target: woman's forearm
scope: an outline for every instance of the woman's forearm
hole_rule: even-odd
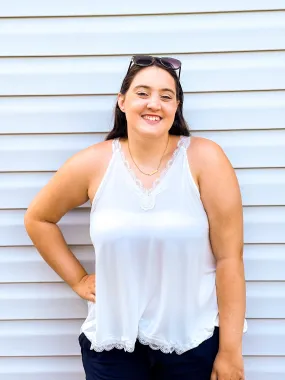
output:
[[[56,224],[44,221],[39,221],[25,216],[25,226],[28,234],[39,252],[43,258],[48,264],[66,283],[72,287],[78,284],[83,277],[87,274],[85,270],[77,259],[69,249],[64,239],[62,232]]]
[[[217,261],[216,278],[217,296],[218,300],[220,333],[220,350],[230,352],[237,351],[241,352],[242,348],[242,340],[245,312],[245,285],[243,260],[240,258],[229,258],[227,259],[222,259]]]

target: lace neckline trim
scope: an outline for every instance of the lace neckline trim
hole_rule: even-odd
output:
[[[183,135],[179,139],[176,148],[173,153],[171,157],[168,161],[165,167],[161,172],[160,176],[157,177],[150,188],[146,188],[143,184],[141,180],[137,177],[134,171],[131,167],[123,152],[121,144],[118,138],[114,140],[114,144],[119,152],[121,157],[124,164],[134,181],[136,185],[142,193],[146,195],[150,195],[157,187],[162,181],[175,161],[176,158],[182,146],[187,147],[191,138]]]

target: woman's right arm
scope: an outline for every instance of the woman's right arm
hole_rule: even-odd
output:
[[[28,234],[37,249],[43,258],[54,271],[78,294],[83,298],[95,302],[95,278],[94,274],[89,276],[67,245],[62,233],[57,224],[62,217],[70,210],[83,204],[88,200],[88,192],[90,177],[90,161],[91,152],[94,147],[90,147],[78,153],[69,159],[56,173],[45,187],[38,193],[29,206],[24,219],[25,227]]]

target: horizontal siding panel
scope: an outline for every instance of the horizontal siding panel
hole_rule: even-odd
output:
[[[10,0],[9,2],[2,0],[0,2],[0,17],[18,17],[41,16],[71,16],[86,15],[90,16],[95,15],[109,15],[140,14],[191,13],[210,12],[233,11],[258,10],[273,10],[284,9],[284,0],[253,0],[244,0],[227,2],[226,0],[216,0],[214,3],[210,0],[204,0],[197,2],[190,2],[188,3],[183,0],[175,0],[177,1],[167,0],[154,2],[151,0],[146,0],[143,2],[118,2],[115,0],[110,0],[102,2],[95,2],[91,0],[82,0],[79,2],[76,0],[61,0],[60,2],[53,0],[44,3],[40,3],[35,0],[25,0],[25,2],[18,0]]]
[[[268,205],[285,205],[285,169],[237,169],[236,172],[242,195],[243,205],[249,206]]]
[[[56,282],[61,282],[63,281],[44,261],[36,249],[32,246],[17,247],[13,246],[14,247],[0,247],[0,278],[2,283],[9,283]],[[70,247],[75,255],[87,271],[89,273],[94,273],[95,269],[95,261],[94,248],[91,246],[83,246],[79,247]]]
[[[107,132],[112,129],[113,111],[116,100],[115,96],[99,96],[69,96],[47,97],[0,97],[0,134],[27,133],[68,133]],[[219,130],[262,129],[285,129],[285,91],[280,91],[263,92],[242,92],[185,94],[184,105],[184,115],[190,126],[190,130]],[[10,84],[14,89],[14,82]],[[285,64],[284,66],[284,77],[285,75]]]
[[[64,356],[79,355],[79,347],[77,339],[83,320],[51,320],[43,321],[39,320],[31,321],[28,320],[24,321],[0,321],[0,339],[2,344],[0,346],[0,356],[35,356],[39,357],[60,355]],[[285,320],[248,320],[249,329],[244,338],[244,354],[253,356],[258,355],[278,356],[285,355],[285,347],[284,343],[285,335]]]
[[[19,171],[56,171],[66,160],[79,151],[92,145],[104,140],[107,134],[101,134],[73,134],[61,136],[57,135],[5,135],[1,136],[0,151],[0,172]],[[218,131],[193,132],[193,135],[204,137],[214,141],[222,147],[235,168],[255,168],[285,167],[285,130],[269,130],[267,131]],[[19,156],[21,160],[16,159]]]
[[[21,283],[17,284],[2,284],[0,290],[0,301],[1,305],[0,314],[0,320],[9,320],[68,319],[85,318],[87,315],[87,302],[78,296],[64,283],[52,283],[46,284],[38,283],[34,284],[28,283],[26,284]],[[251,282],[247,284],[247,318],[285,318],[285,282]]]
[[[51,320],[41,321],[37,320],[15,321],[0,321],[0,339],[1,343],[0,348],[0,356],[23,356],[27,357],[31,356],[35,356],[39,357],[44,356],[70,356],[79,355],[80,351],[78,342],[78,338],[83,320],[74,320],[68,319],[66,320]]]
[[[244,346],[243,353],[244,355],[261,356],[285,356],[285,347],[284,343],[285,335],[285,319],[276,320],[278,319],[255,319],[253,320],[248,320],[248,332],[244,336]]]
[[[285,205],[285,169],[237,169],[236,172],[239,182],[242,194],[243,205],[257,205],[261,206],[272,205]],[[43,186],[45,186],[54,173],[38,173],[0,173],[0,209],[27,208],[30,203]],[[90,202],[86,202],[82,207],[90,207]]]
[[[60,96],[58,97],[6,97],[8,98],[0,97],[0,115],[1,121],[0,130],[0,134],[27,133],[70,133],[103,132],[107,132],[112,129],[113,111],[116,100],[115,96]],[[279,124],[279,119],[275,119],[277,127],[283,128],[281,121]],[[271,113],[272,111],[268,108],[267,113]],[[285,105],[285,91],[284,93],[284,107]],[[281,104],[280,112],[283,112]],[[263,120],[259,119],[257,124]]]
[[[244,246],[245,277],[249,281],[285,281],[285,245],[279,244],[249,244]]]
[[[2,284],[0,288],[0,301],[1,305],[0,314],[0,320],[37,319],[58,319],[85,318],[87,315],[87,302],[76,295],[67,284],[63,283],[45,284],[41,283],[35,284],[24,284]]]
[[[0,53],[1,57],[10,56],[43,56],[66,55],[101,55],[132,54],[144,52],[147,44],[148,53],[170,52],[175,53],[264,50],[279,50],[285,48],[284,34],[285,30],[285,11],[276,12],[261,12],[210,14],[178,15],[103,17],[48,18],[40,19],[35,18],[1,19],[0,44]]]
[[[285,207],[244,207],[244,239],[245,243],[285,243],[285,237],[284,233],[285,227]]]
[[[231,131],[227,132],[221,131],[193,132],[193,136],[200,136],[214,141],[222,147],[229,158],[232,164],[235,168],[272,167],[285,167],[285,130],[269,130],[267,131]]]
[[[32,200],[41,189],[44,185],[45,186],[54,174],[55,173],[42,173],[39,172],[35,173],[0,173],[0,209],[8,209],[27,208]],[[89,201],[79,207],[90,208],[90,203]]]
[[[83,380],[85,377],[83,371],[82,361],[80,356],[74,356],[72,357],[23,357],[25,358],[15,357],[6,358],[4,357],[0,358],[0,378],[4,380],[57,380]]]
[[[61,278],[47,265],[33,246],[17,247],[0,247],[0,278],[2,283],[18,283],[49,282],[62,282]],[[247,281],[285,281],[285,245],[279,244],[245,244],[244,249],[245,275]],[[89,273],[95,272],[95,258],[93,246],[82,246],[80,247],[70,247],[72,251],[87,271]]]
[[[284,357],[258,357],[248,356],[244,358],[245,373],[246,375],[246,380],[281,380],[285,379],[285,362]]]
[[[27,95],[71,95],[118,94],[124,76],[127,71],[131,56],[114,56],[110,57],[68,57],[6,58],[0,59],[0,95],[4,96]],[[256,52],[204,54],[187,54],[183,55],[175,54],[174,50],[169,50],[172,56],[182,60],[181,82],[184,92],[200,92],[281,90],[285,90],[285,51],[269,52]],[[112,103],[105,103],[102,112]],[[222,102],[224,108],[228,102]],[[96,101],[103,101],[97,96]],[[280,100],[274,104],[278,107]],[[268,98],[275,95],[268,94]],[[285,50],[285,37],[283,46]],[[238,103],[232,104],[237,107]],[[188,42],[185,46],[189,46]]]
[[[245,232],[244,239],[245,243],[285,243],[285,237],[284,233],[285,227],[285,207],[271,207],[245,207],[244,212],[244,218]],[[5,246],[9,246],[32,245],[31,241],[26,233],[23,223],[24,215],[24,210],[2,210],[0,213],[0,245]],[[91,244],[89,232],[89,211],[85,209],[77,209],[71,211],[63,217],[59,223],[68,244],[75,245],[82,245]]]
[[[246,290],[247,296],[247,310],[246,314],[247,318],[257,318],[255,319],[264,318],[285,318],[285,282],[251,282],[247,284]]]

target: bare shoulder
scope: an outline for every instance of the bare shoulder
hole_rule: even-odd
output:
[[[202,201],[207,211],[212,210],[214,205],[219,205],[219,209],[226,207],[233,202],[240,205],[240,191],[238,182],[235,171],[222,148],[216,143],[208,139],[199,137],[192,137],[188,153],[190,165],[198,182]]]
[[[92,145],[78,152],[73,156],[70,158],[76,163],[85,163],[87,167],[94,167],[94,166],[99,169],[102,164],[104,165],[106,159],[107,160],[112,154],[112,140],[107,140],[109,141],[103,141]]]
[[[112,140],[108,140],[94,144],[78,152],[68,159],[63,166],[68,170],[72,171],[77,172],[80,177],[84,177],[88,183],[91,179],[98,174],[100,177],[100,173],[105,170],[112,155]],[[62,168],[58,169],[61,170]]]
[[[37,195],[28,208],[27,217],[31,217],[52,222],[57,223],[64,214],[70,210],[86,202],[90,197],[90,188],[96,189],[96,183],[99,183],[104,172],[112,155],[112,141],[105,141],[93,145],[76,153],[65,162],[57,171],[47,184],[41,190]]]
[[[198,183],[201,175],[206,173],[208,174],[213,172],[213,170],[220,170],[226,167],[232,166],[224,151],[218,144],[211,140],[206,138],[192,136],[190,146],[188,150],[188,157],[191,168],[193,172],[193,176],[197,178]]]
[[[189,158],[190,158],[196,162],[197,161],[196,165],[200,165],[200,169],[208,165],[222,164],[223,162],[228,161],[228,159],[222,148],[218,144],[211,140],[206,138],[191,136],[191,142],[190,147],[188,151]]]
[[[87,192],[89,200],[92,202],[95,195],[107,169],[111,159],[113,150],[112,147],[113,140],[108,140],[93,145],[81,152],[84,157],[84,161],[86,164],[88,179],[88,188]]]

